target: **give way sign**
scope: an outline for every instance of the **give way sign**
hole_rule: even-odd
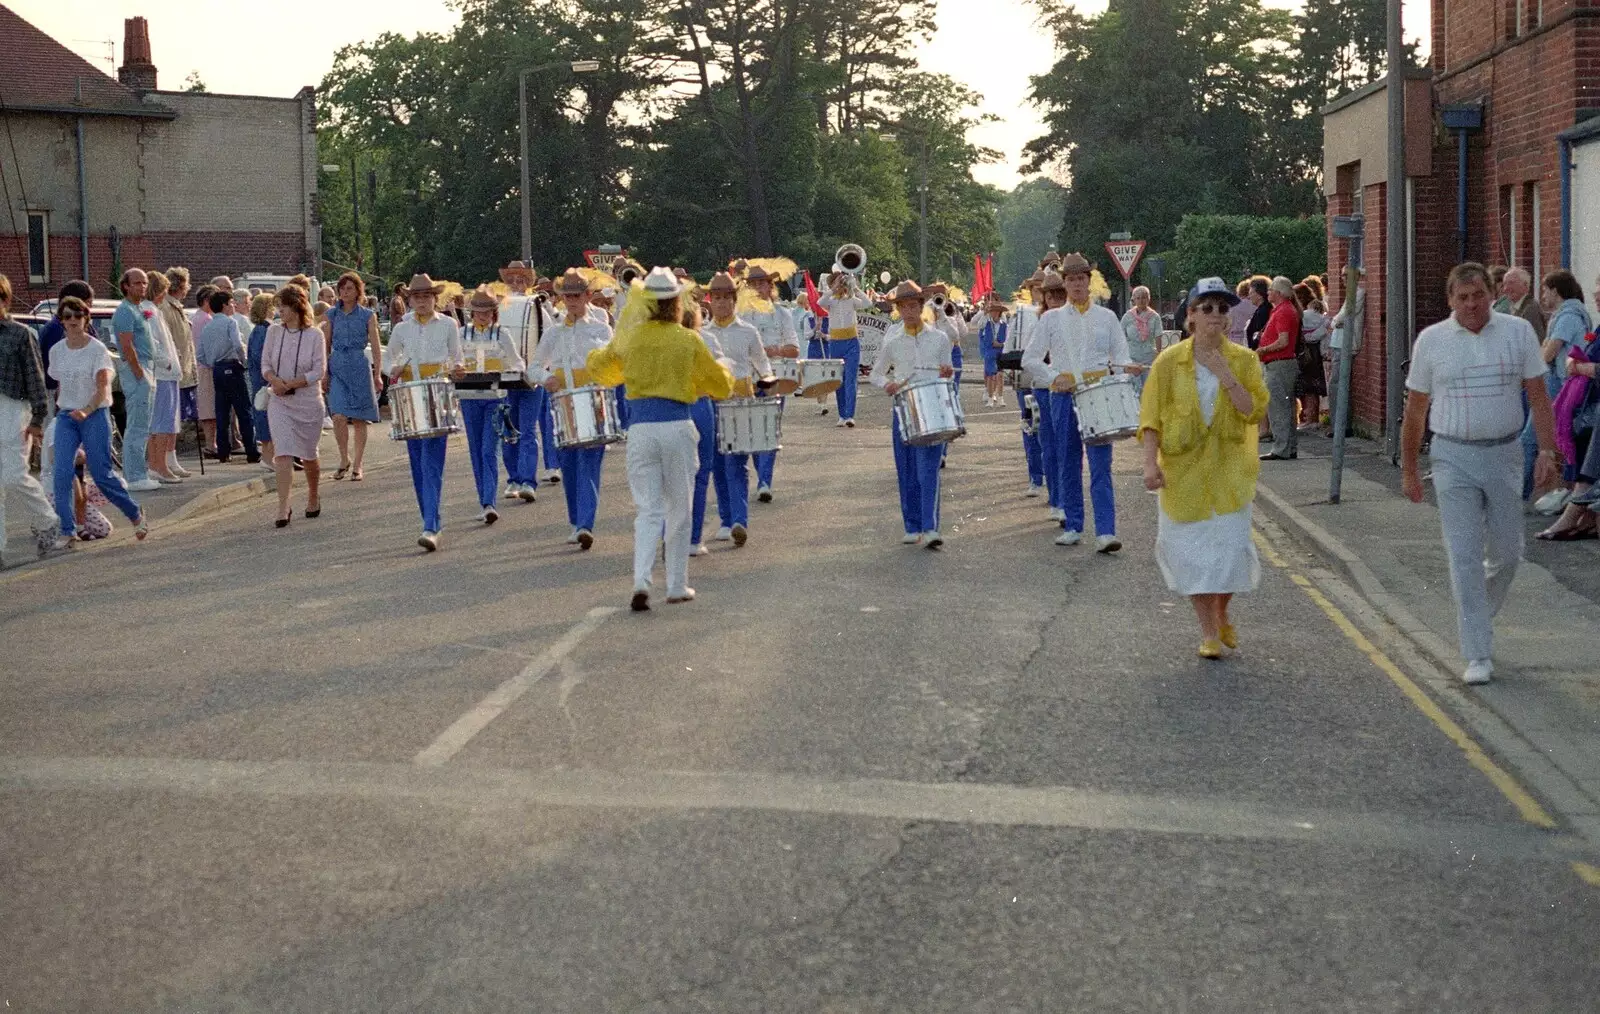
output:
[[[1105,247],[1108,254],[1112,257],[1125,281],[1130,280],[1133,272],[1142,256],[1146,246],[1146,241],[1124,241],[1122,242],[1106,242]]]

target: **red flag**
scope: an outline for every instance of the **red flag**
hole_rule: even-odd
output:
[[[994,291],[993,273],[994,261],[994,255],[991,253],[986,259],[984,274],[986,295]]]
[[[819,304],[819,293],[812,280],[809,271],[804,271],[804,280],[806,291],[807,301],[813,313],[819,317],[827,316],[827,311]]]
[[[981,255],[974,254],[974,278],[972,286],[971,297],[975,303],[983,297],[983,268]]]

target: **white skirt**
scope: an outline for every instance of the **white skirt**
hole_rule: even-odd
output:
[[[1170,591],[1187,596],[1205,594],[1229,594],[1253,591],[1260,581],[1259,557],[1251,537],[1253,504],[1246,504],[1241,510],[1195,522],[1180,522],[1169,518],[1163,509],[1159,513],[1156,560]]]

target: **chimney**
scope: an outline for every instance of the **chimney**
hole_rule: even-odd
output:
[[[124,62],[118,71],[118,81],[136,91],[154,91],[157,86],[157,70],[152,61],[147,21],[142,17],[125,19]]]

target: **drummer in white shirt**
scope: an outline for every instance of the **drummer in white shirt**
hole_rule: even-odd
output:
[[[502,496],[507,500],[536,501],[540,440],[550,440],[547,395],[541,388],[509,389],[506,396],[520,435],[517,444],[504,444],[502,454],[509,480]],[[518,259],[499,270],[500,278],[510,288],[499,313],[499,325],[509,333],[523,361],[532,363],[541,335],[552,323],[545,297],[529,292],[537,280],[536,272]]]
[[[901,282],[890,295],[901,320],[889,328],[870,375],[871,382],[892,396],[911,381],[936,377],[948,379],[954,375],[949,334],[943,329],[927,325],[923,320],[924,292],[914,281]],[[903,544],[921,543],[931,550],[938,549],[944,541],[939,531],[939,513],[941,445],[913,446],[903,442],[897,415],[892,420],[893,450],[905,533]]]
[[[463,398],[460,403],[475,484],[481,509],[475,520],[491,526],[499,517],[494,505],[498,482],[500,450],[504,441],[498,430],[504,428],[497,422],[504,408],[513,425],[520,429],[520,424],[505,398]],[[499,319],[499,300],[485,287],[472,293],[469,304],[471,318],[460,328],[463,357],[476,363],[482,361],[488,371],[525,373],[525,363],[509,330],[501,326]],[[525,437],[532,441],[535,435],[530,430]]]
[[[388,345],[391,384],[400,382],[404,373],[409,370],[422,380],[444,375],[457,379],[465,376],[460,336],[454,319],[436,314],[436,298],[441,289],[426,273],[414,275],[408,290],[413,312],[393,328]],[[440,513],[447,436],[406,440],[413,482],[424,528],[417,545],[430,552],[438,550],[442,524]]]
[[[800,352],[799,341],[792,316],[784,309],[776,304],[775,278],[759,264],[749,269],[745,280],[756,298],[754,308],[741,312],[741,319],[755,327],[761,336],[763,346],[767,357],[797,359]],[[759,453],[755,455],[757,476],[757,499],[764,503],[771,502],[777,451]]]
[[[588,282],[575,270],[568,270],[555,288],[564,303],[564,312],[559,323],[546,330],[535,354],[535,362],[546,390],[552,395],[571,387],[588,385],[587,358],[590,352],[606,345],[613,338],[609,324],[590,315]],[[557,448],[571,532],[567,542],[588,550],[593,543],[605,446],[587,448]]]
[[[1077,385],[1103,380],[1113,366],[1130,373],[1140,374],[1144,367],[1131,363],[1125,335],[1115,313],[1089,299],[1091,265],[1080,253],[1068,253],[1060,263],[1067,299],[1067,304],[1044,315],[1039,335],[1024,357],[1024,365],[1050,386],[1050,415],[1063,519],[1056,545],[1069,546],[1081,543],[1085,519],[1082,473],[1084,456],[1088,458],[1097,552],[1112,553],[1122,548],[1115,532],[1115,500],[1111,473],[1112,447],[1108,443],[1085,445],[1081,438],[1073,393]]]
[[[701,327],[700,334],[713,353],[721,358],[733,374],[733,398],[756,397],[758,382],[764,385],[772,381],[772,368],[763,336],[757,328],[736,314],[737,288],[731,274],[719,273],[712,280],[708,288],[712,319]],[[721,455],[726,482],[727,512],[722,512],[722,488],[718,489],[719,511],[725,523],[714,537],[719,541],[732,540],[736,546],[743,546],[748,538],[749,516],[749,454]],[[758,474],[762,455],[757,454]]]
[[[1044,274],[1042,269],[1022,282],[1022,291],[1028,295],[1030,301],[1019,306],[1011,323],[1003,352],[1012,353],[1026,350],[1045,307],[1042,286]],[[1023,430],[1022,441],[1029,478],[1028,497],[1036,497],[1056,480],[1047,472],[1038,430],[1031,432]],[[1018,371],[1019,381],[1015,392],[1019,411],[1026,423],[1028,416],[1025,399],[1032,386],[1025,371]],[[1034,420],[1042,428],[1042,420]]]

